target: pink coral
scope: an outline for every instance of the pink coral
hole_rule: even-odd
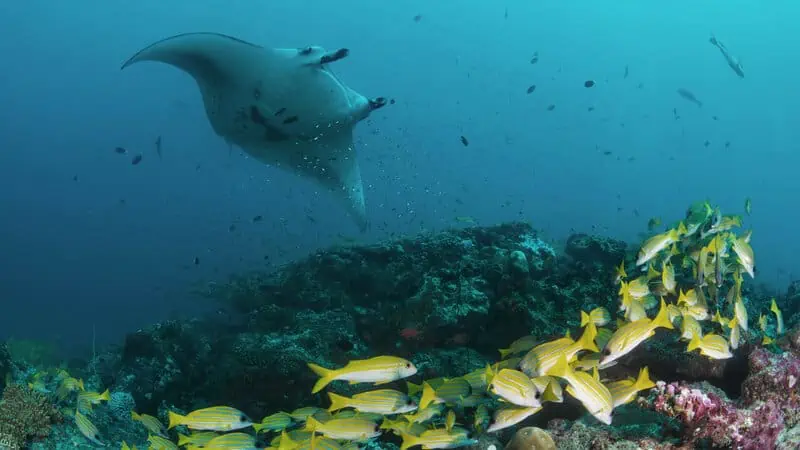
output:
[[[680,420],[684,424],[685,441],[693,444],[707,440],[715,447],[749,450],[771,449],[775,447],[778,436],[785,426],[782,409],[773,401],[764,402],[753,408],[740,408],[734,403],[717,395],[691,386],[682,382],[669,383],[659,382],[656,387],[656,397],[651,406],[656,411]]]

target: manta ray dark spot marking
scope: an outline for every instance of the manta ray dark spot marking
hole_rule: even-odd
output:
[[[274,115],[277,116],[281,115],[282,114],[287,110],[285,109],[287,108],[283,107],[276,111]]]
[[[302,49],[301,50],[300,48],[298,53],[301,55],[309,55],[312,53],[313,49],[312,47],[307,47]]]
[[[298,121],[299,119],[299,117],[295,115],[296,116],[291,116],[283,120],[283,124],[290,124]]]

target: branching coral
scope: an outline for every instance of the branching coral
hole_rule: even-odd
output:
[[[26,441],[43,439],[49,435],[51,424],[61,421],[62,417],[55,405],[44,395],[19,385],[13,384],[7,386],[3,392],[3,396],[0,402],[0,448],[15,450],[24,448]]]

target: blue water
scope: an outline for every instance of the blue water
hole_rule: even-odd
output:
[[[97,344],[118,342],[125,333],[169,317],[190,316],[217,306],[190,294],[192,286],[225,279],[229,274],[286,262],[350,236],[369,243],[396,233],[415,233],[457,226],[456,216],[471,216],[480,224],[527,219],[554,241],[564,240],[573,229],[635,241],[653,215],[669,222],[681,218],[688,203],[708,198],[729,213],[742,213],[745,196],[753,199],[753,215],[745,220],[753,230],[760,281],[782,290],[799,267],[796,261],[800,156],[796,112],[800,94],[797,88],[797,6],[787,1],[690,2],[502,1],[208,1],[28,2],[0,2],[0,211],[0,336],[58,340],[65,349],[87,349],[95,325]],[[265,167],[226,145],[209,127],[195,83],[188,75],[164,64],[143,63],[120,72],[120,64],[141,48],[165,37],[192,31],[216,31],[266,46],[350,48],[350,56],[332,66],[343,81],[368,97],[386,96],[397,100],[357,126],[356,135],[372,229],[362,236],[334,198],[308,181]],[[745,79],[737,78],[708,39],[712,31],[744,63]],[[691,90],[705,103],[701,109],[676,95],[678,87]],[[154,140],[162,136],[163,160],[156,155]],[[139,166],[129,163],[135,153],[144,154]],[[128,149],[126,156],[115,153],[117,145]],[[540,62],[529,64],[536,51]]]

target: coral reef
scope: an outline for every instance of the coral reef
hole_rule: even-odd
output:
[[[0,448],[14,450],[18,450],[24,448],[29,440],[42,440],[50,434],[51,425],[62,420],[61,414],[51,400],[43,394],[35,392],[28,388],[17,384],[11,384],[5,387],[0,405]]]

